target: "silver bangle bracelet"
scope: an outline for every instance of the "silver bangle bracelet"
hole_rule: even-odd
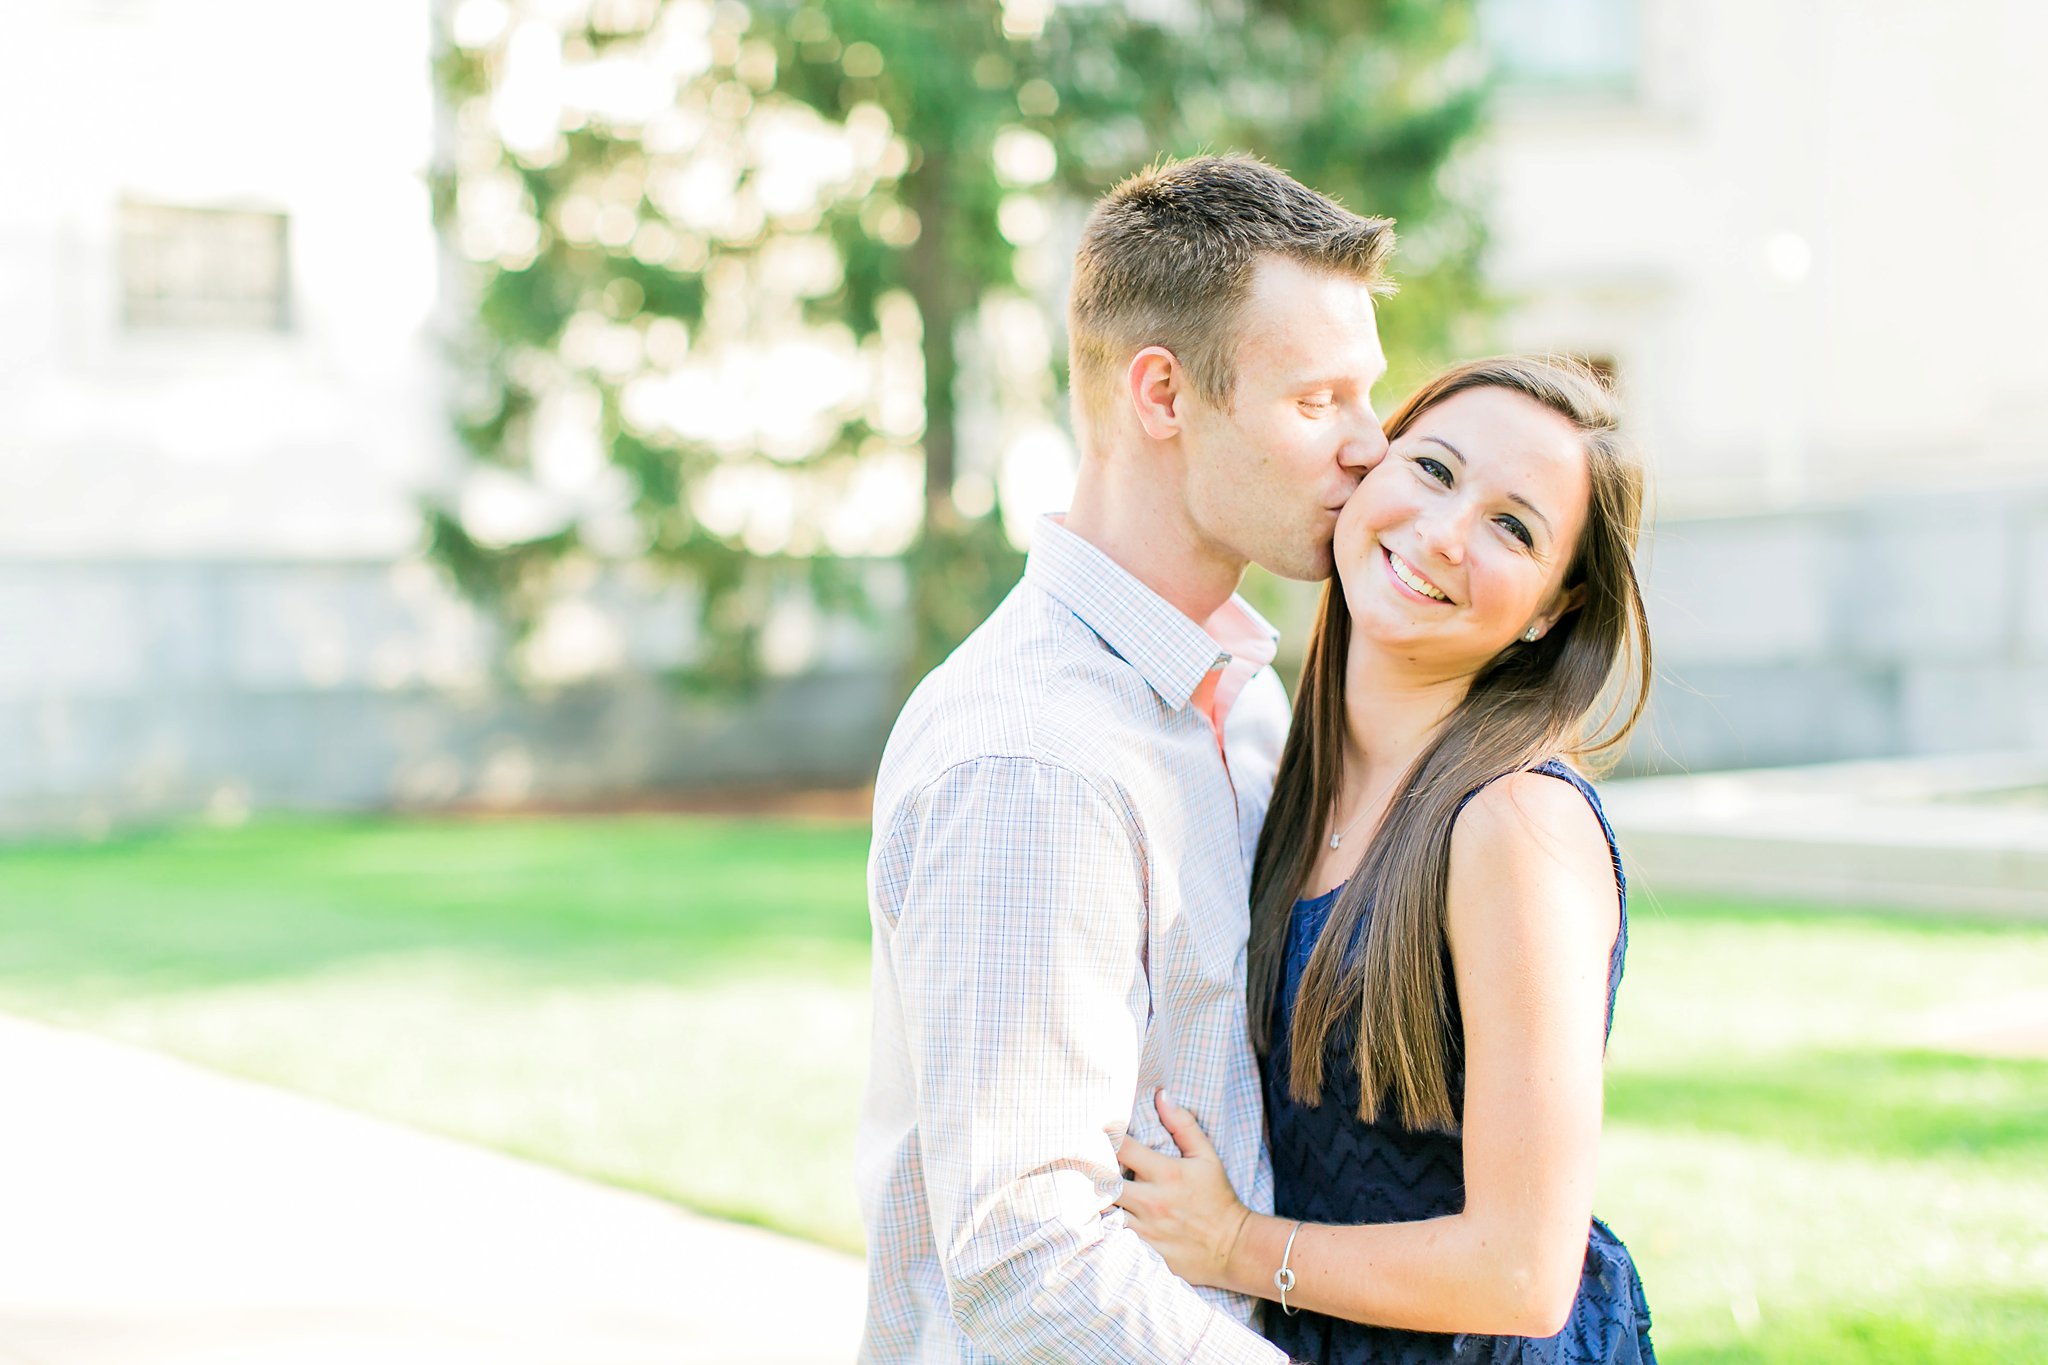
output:
[[[1297,1276],[1289,1265],[1292,1247],[1303,1223],[1298,1219],[1291,1230],[1283,1251],[1282,1261],[1274,1276],[1274,1284],[1279,1293],[1279,1304],[1287,1315],[1297,1315],[1299,1310],[1287,1305],[1287,1294],[1296,1287]]]

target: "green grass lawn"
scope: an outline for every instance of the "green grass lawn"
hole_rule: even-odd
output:
[[[857,1248],[849,1166],[867,1029],[862,827],[649,817],[482,822],[304,821],[176,831],[93,846],[0,849],[0,1008],[94,1031],[661,1194],[693,1207]],[[2048,929],[1640,899],[1612,1052],[1601,1209],[1642,1262],[1666,1362],[2000,1362],[2048,1357],[2048,1063],[1936,1051],[1940,1014],[2048,983]]]

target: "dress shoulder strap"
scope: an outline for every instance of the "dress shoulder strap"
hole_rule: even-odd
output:
[[[1551,758],[1529,770],[1564,781],[1576,788],[1589,804],[1599,822],[1608,846],[1616,881],[1618,897],[1624,919],[1626,915],[1627,895],[1626,877],[1616,836],[1595,788],[1584,776],[1559,759]]]
[[[1624,968],[1628,938],[1627,881],[1616,836],[1594,787],[1584,776],[1558,758],[1551,758],[1529,770],[1567,782],[1578,790],[1595,813],[1607,842],[1617,890],[1619,918],[1618,927],[1610,958],[1607,1018],[1607,1028],[1611,1034],[1615,1001]]]

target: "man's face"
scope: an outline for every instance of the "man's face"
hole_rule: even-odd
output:
[[[1195,529],[1221,554],[1255,563],[1285,577],[1316,582],[1332,573],[1331,539],[1338,514],[1366,472],[1388,449],[1370,394],[1386,370],[1370,292],[1364,284],[1269,255],[1256,267],[1249,297],[1239,313],[1235,389],[1227,409],[1190,394],[1183,431],[1188,512]]]

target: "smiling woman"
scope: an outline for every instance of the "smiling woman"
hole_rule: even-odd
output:
[[[1279,1300],[1266,1331],[1290,1356],[1327,1362],[1653,1361],[1644,1296],[1628,1251],[1591,1213],[1600,1139],[1602,1058],[1627,942],[1623,872],[1595,792],[1570,763],[1612,747],[1640,714],[1648,682],[1647,628],[1632,562],[1642,498],[1642,470],[1621,442],[1609,395],[1588,370],[1569,362],[1510,357],[1462,365],[1425,387],[1388,423],[1389,453],[1359,485],[1335,528],[1335,582],[1326,592],[1253,874],[1249,1025],[1261,1062],[1274,1173],[1274,1215],[1253,1213],[1237,1200],[1193,1115],[1160,1096],[1158,1112],[1184,1152],[1179,1162],[1126,1140],[1124,1206],[1133,1226],[1190,1280]],[[1597,703],[1613,679],[1632,704],[1605,726]],[[1357,825],[1374,830],[1363,856],[1341,836]]]
[[[1451,675],[1467,669],[1473,656],[1489,658],[1520,636],[1532,644],[1584,595],[1581,587],[1565,583],[1568,553],[1576,546],[1587,514],[1589,475],[1579,429],[1569,417],[1518,391],[1489,386],[1457,392],[1429,409],[1391,445],[1386,468],[1363,483],[1339,520],[1334,550],[1346,604],[1355,625],[1438,661]]]

